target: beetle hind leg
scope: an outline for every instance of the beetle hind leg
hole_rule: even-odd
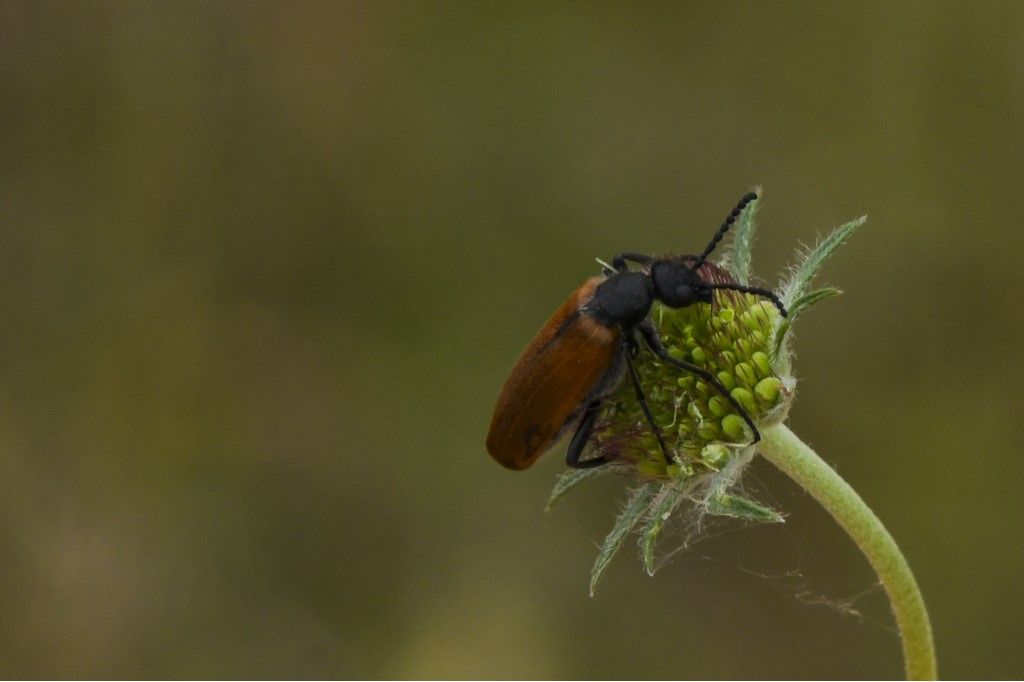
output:
[[[594,424],[602,406],[601,400],[590,403],[585,409],[583,417],[572,438],[566,453],[566,465],[571,468],[581,469],[597,467],[605,464],[610,460],[603,456],[585,460],[580,459],[593,431]]]

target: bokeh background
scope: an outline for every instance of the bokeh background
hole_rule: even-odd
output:
[[[589,567],[629,482],[613,477],[590,484],[545,515],[544,500],[563,463],[558,452],[518,475],[497,467],[482,446],[493,401],[516,354],[567,294],[617,250],[684,251],[700,248],[738,197],[755,183],[765,187],[755,265],[763,283],[773,284],[799,243],[862,213],[871,220],[823,273],[847,294],[810,312],[798,329],[800,392],[790,421],[874,506],[905,550],[930,606],[945,677],[1024,676],[1022,548],[1022,230],[1018,227],[1024,160],[1024,6],[1015,2],[550,4],[474,3],[6,2],[0,3],[0,669],[4,676],[137,677],[900,677],[899,642],[869,566],[821,509],[762,461],[748,482],[790,516],[784,527],[746,528],[707,539],[649,579],[629,551],[617,559],[595,599],[586,594]]]

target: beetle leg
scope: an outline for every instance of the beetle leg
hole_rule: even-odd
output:
[[[631,354],[627,350],[626,359],[629,374],[637,399],[644,414],[657,440],[665,458],[666,464],[670,464],[674,463],[674,459],[665,442],[660,429],[654,419],[646,400],[639,378],[639,376],[633,364]],[[626,343],[631,347],[636,348],[636,343],[635,338]]]
[[[572,438],[566,453],[566,465],[571,468],[579,469],[596,467],[604,464],[608,461],[605,457],[600,457],[581,461],[580,458],[590,438],[596,418],[600,411],[602,403],[596,400],[586,407],[583,418]]]
[[[730,403],[751,429],[754,437],[751,446],[759,441],[761,437],[759,432],[748,413],[728,391],[715,376],[703,368],[685,361],[673,357],[668,353],[656,331],[649,321],[639,326],[639,330],[648,346],[661,360],[698,376],[716,388]]]
[[[626,352],[625,357],[634,358],[638,355],[640,348],[639,344],[633,334],[627,334],[624,339],[624,343],[626,347]]]
[[[637,253],[627,252],[616,255],[612,260],[612,264],[615,269],[620,272],[627,270],[626,260],[642,265],[649,265],[655,260],[654,257]]]

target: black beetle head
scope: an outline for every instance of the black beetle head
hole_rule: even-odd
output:
[[[656,298],[669,307],[676,308],[687,307],[699,302],[712,303],[712,289],[694,272],[678,259],[657,260],[652,264],[650,272]]]

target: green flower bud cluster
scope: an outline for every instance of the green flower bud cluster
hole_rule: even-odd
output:
[[[688,478],[702,471],[719,470],[730,458],[730,449],[723,444],[744,445],[754,438],[745,420],[715,386],[693,374],[662,362],[644,346],[634,361],[649,408],[677,462],[668,467],[655,436],[642,411],[631,383],[627,379],[612,397],[595,430],[592,446],[603,453],[633,462],[641,474],[649,477]],[[757,423],[783,402],[785,391],[783,381],[775,374],[771,357],[773,336],[782,316],[772,303],[750,294],[718,290],[713,305],[699,304],[677,310],[657,303],[650,316],[670,355],[708,370]],[[716,280],[728,279],[728,272],[707,264]]]

